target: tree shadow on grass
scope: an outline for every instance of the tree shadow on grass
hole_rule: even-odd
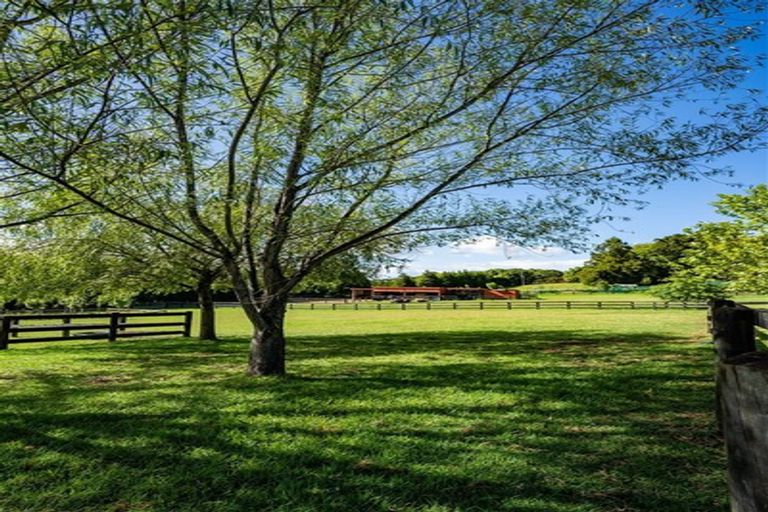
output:
[[[71,347],[48,345],[28,349],[56,362],[18,372],[2,382],[9,391],[0,396],[0,510],[314,511],[331,510],[412,511],[703,511],[725,510],[720,447],[712,427],[710,352],[703,346],[656,334],[565,331],[422,333],[292,338],[289,358],[295,373],[286,379],[253,379],[242,375],[246,340],[229,339],[217,344],[184,340],[157,340]]]

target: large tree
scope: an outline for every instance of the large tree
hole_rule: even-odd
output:
[[[669,105],[729,93],[750,65],[738,52],[739,41],[759,36],[755,27],[733,24],[733,12],[754,13],[760,1],[675,0],[517,1],[448,0],[429,2],[345,0],[333,5],[317,1],[251,0],[216,2],[197,0],[137,0],[122,2],[41,1],[3,3],[0,78],[0,174],[8,224],[92,211],[113,215],[220,261],[253,327],[249,371],[254,374],[281,374],[285,372],[283,323],[287,294],[307,275],[334,256],[350,251],[378,255],[443,234],[447,240],[489,234],[517,244],[563,243],[577,238],[584,225],[601,217],[592,208],[625,201],[630,191],[699,175],[696,160],[746,147],[765,127],[765,111],[753,105],[729,102],[678,122]],[[510,201],[472,195],[488,187],[519,189]]]

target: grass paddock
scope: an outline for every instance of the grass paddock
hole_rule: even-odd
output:
[[[33,511],[493,511],[555,512],[620,511],[727,511],[724,459],[713,421],[712,348],[706,341],[704,311],[292,311],[289,315],[289,378],[250,378],[244,375],[248,328],[238,310],[221,309],[218,316],[223,340],[217,343],[181,339],[80,342],[15,345],[0,354],[0,511]]]

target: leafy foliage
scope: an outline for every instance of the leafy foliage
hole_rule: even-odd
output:
[[[614,283],[652,285],[664,282],[681,263],[684,253],[692,242],[692,236],[685,234],[677,234],[660,238],[650,243],[630,245],[616,237],[610,238],[598,246],[584,266],[569,271],[565,277],[569,280],[577,279],[585,284],[605,287]]]
[[[712,223],[700,223],[689,231],[693,241],[683,260],[684,266],[672,277],[670,286],[682,288],[713,280],[727,281],[729,294],[741,292],[768,293],[768,185],[759,185],[752,188],[744,194],[723,194],[715,204],[718,212],[733,219],[729,221]]]
[[[675,277],[668,283],[655,288],[655,292],[658,296],[667,300],[696,301],[706,301],[718,299],[723,299],[727,297],[727,283],[720,281],[709,280],[686,272]]]
[[[465,286],[474,287],[491,287],[487,284],[494,284],[493,288],[507,288],[516,287],[522,284],[546,283],[559,282],[562,278],[563,272],[556,270],[513,268],[509,269],[495,269],[472,271],[468,270],[435,272],[427,270],[415,277],[406,276],[402,275],[392,279],[379,280],[377,284],[393,286],[434,286],[461,287]],[[412,284],[401,284],[407,282]]]

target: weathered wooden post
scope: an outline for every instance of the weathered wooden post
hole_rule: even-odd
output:
[[[768,352],[756,352],[754,325],[768,326],[768,320],[764,314],[736,304],[731,301],[717,301],[710,304],[711,327],[717,355],[716,392],[718,399],[718,421],[723,433],[728,461],[728,476],[732,512],[768,512]]]
[[[185,311],[184,314],[183,337],[191,337],[192,324],[193,316],[193,311]]]
[[[8,341],[10,328],[11,324],[11,320],[7,317],[3,317],[0,321],[0,350],[4,350],[8,349]]]
[[[718,363],[718,375],[721,405],[722,427],[728,461],[728,478],[731,497],[731,512],[768,512],[768,352],[751,352],[729,358]]]
[[[120,315],[117,311],[110,314],[110,318],[108,334],[108,341],[112,342],[116,341],[117,337],[118,327],[120,319]]]
[[[756,350],[754,327],[755,323],[754,311],[743,306],[737,306],[733,301],[713,301],[710,305],[711,327],[716,352],[719,361],[738,355]]]

